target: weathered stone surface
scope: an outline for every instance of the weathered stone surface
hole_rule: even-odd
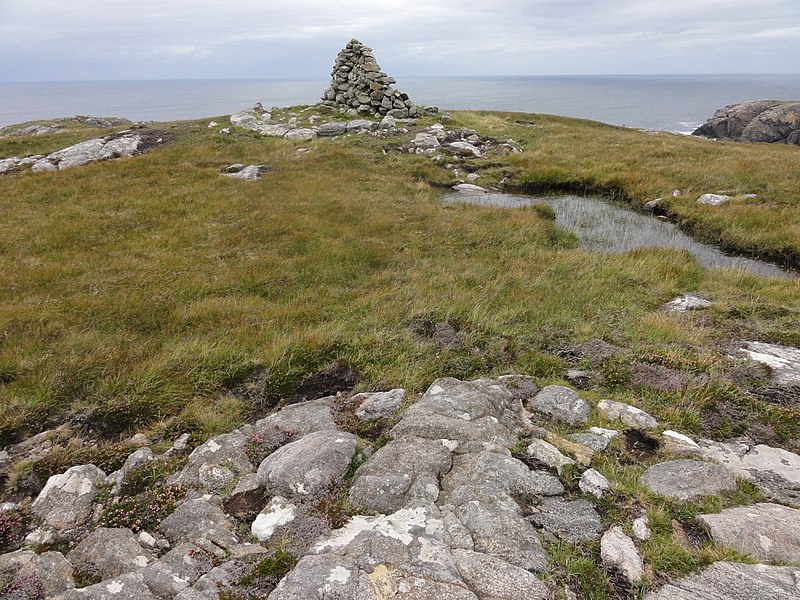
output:
[[[644,600],[794,600],[800,596],[800,568],[792,567],[775,567],[758,564],[752,565],[724,562],[717,562],[703,571],[666,585],[656,592],[647,595]]]
[[[378,123],[362,119],[354,119],[346,123],[347,132],[350,132],[364,130],[371,130],[377,127]]]
[[[331,122],[320,125],[317,129],[317,135],[320,137],[334,137],[345,134],[347,131],[347,124],[343,122]]]
[[[765,365],[772,371],[772,383],[778,386],[800,385],[800,349],[797,348],[757,342],[748,341],[743,343],[742,347],[738,350],[738,354]]]
[[[633,534],[636,539],[643,542],[649,540],[652,535],[652,532],[649,526],[649,521],[647,516],[637,517],[633,522],[632,527]]]
[[[585,500],[564,501],[558,498],[545,498],[537,508],[540,512],[531,515],[529,519],[534,525],[570,542],[575,542],[590,539],[599,539],[603,530],[603,526],[599,515],[592,504]]]
[[[800,562],[800,510],[770,503],[761,503],[753,505],[726,509],[717,514],[699,515],[698,520],[706,526],[715,542],[744,554],[748,554],[758,561],[783,564]]]
[[[230,178],[251,181],[258,180],[270,169],[265,165],[249,165],[236,172],[226,173],[224,175]]]
[[[702,205],[713,206],[719,206],[724,204],[730,201],[732,197],[727,195],[721,194],[703,194],[698,198],[697,203]]]
[[[127,574],[115,579],[107,580],[97,584],[77,590],[69,590],[54,598],[56,600],[156,600],[156,596],[154,596],[144,582],[143,572],[136,572]]]
[[[545,600],[551,597],[550,592],[546,585],[530,572],[483,553],[466,550],[454,550],[452,555],[459,573],[467,585],[479,598],[497,600]]]
[[[59,552],[45,552],[40,555],[26,549],[14,552],[0,555],[0,575],[13,581],[23,581],[35,578],[42,584],[42,591],[45,598],[50,598],[74,587],[73,574],[73,568],[69,561]]]
[[[305,141],[313,139],[317,137],[317,133],[315,130],[307,128],[298,128],[296,129],[289,129],[284,136],[286,139],[293,140]]]
[[[643,561],[637,550],[633,541],[624,533],[620,527],[613,527],[601,537],[601,559],[604,566],[608,571],[618,574],[632,586],[640,583],[644,575]]]
[[[168,479],[169,484],[197,487],[201,485],[200,476],[200,470],[206,465],[214,465],[225,468],[234,474],[240,475],[254,471],[253,467],[245,453],[247,437],[239,433],[230,433],[213,437],[193,451],[190,455],[187,463],[181,471]]]
[[[46,484],[31,506],[31,510],[42,518],[45,525],[68,537],[71,531],[87,525],[93,513],[93,503],[99,487],[105,483],[106,475],[102,470],[93,465],[84,465],[70,468],[63,474],[51,476]]]
[[[278,527],[292,522],[295,518],[297,507],[285,499],[279,496],[275,496],[256,518],[251,526],[251,532],[256,539],[260,542],[264,542],[270,539]]]
[[[380,600],[373,587],[366,573],[358,569],[354,560],[348,557],[331,555],[320,556],[310,555],[301,559],[293,571],[283,578],[269,597],[270,600],[304,600],[312,598],[336,598],[358,600]]]
[[[430,440],[412,437],[405,437],[390,442],[381,448],[358,469],[349,492],[350,503],[356,506],[380,513],[390,513],[402,508],[412,501],[419,500],[436,501],[439,493],[438,482],[443,475],[450,471],[452,464],[451,453],[458,443],[447,440]]]
[[[702,440],[698,443],[706,458],[716,461],[731,470],[738,476],[751,480],[768,499],[800,508],[800,456],[785,450],[764,445],[751,446],[740,442],[724,443]]]
[[[469,444],[491,444],[509,449],[516,440],[513,430],[521,425],[522,421],[512,395],[505,386],[495,381],[486,379],[464,382],[449,378],[435,380],[422,398],[405,412],[403,418],[390,432],[390,438],[397,439],[404,436],[451,440],[460,443],[460,451],[465,451]]]
[[[110,579],[145,567],[153,561],[153,557],[139,544],[131,530],[122,528],[110,528],[100,527],[92,532],[77,545],[69,554],[69,560],[79,572],[98,577],[102,580]]]
[[[204,574],[213,569],[213,557],[196,545],[189,543],[184,543],[166,553],[166,554],[143,570],[143,580],[153,594],[160,598],[172,598],[192,585]]]
[[[207,540],[223,548],[229,548],[239,543],[234,531],[234,526],[228,519],[224,512],[204,498],[186,501],[182,504],[170,515],[160,523],[159,529],[173,545],[181,543],[202,540]]]
[[[259,482],[265,489],[268,494],[279,495],[289,498],[306,495],[319,488],[333,483],[346,471],[355,452],[357,442],[356,437],[349,433],[333,431],[319,431],[308,435],[279,449],[262,461],[257,471]]]
[[[620,421],[629,427],[637,429],[653,429],[659,426],[656,419],[644,411],[628,404],[606,400],[601,400],[597,406],[599,412],[603,418],[612,421]]]
[[[253,131],[258,131],[261,124],[255,113],[255,110],[251,109],[247,109],[238,112],[231,115],[230,119],[231,125]]]
[[[566,436],[566,439],[582,445],[599,452],[604,450],[608,447],[611,438],[607,436],[590,433],[578,433],[576,434],[570,434]]]
[[[724,491],[734,490],[736,486],[735,474],[722,466],[711,463],[692,460],[677,460],[657,464],[649,468],[641,477],[640,483],[653,493],[670,498],[684,501],[703,496],[714,495]]]
[[[285,124],[275,124],[261,123],[257,130],[261,135],[269,137],[283,137],[290,131],[290,127]]]
[[[558,420],[574,425],[587,422],[591,409],[588,403],[579,397],[575,390],[562,386],[552,385],[544,387],[529,403],[529,408],[535,412],[547,415]]]
[[[680,456],[693,457],[693,456],[700,457],[704,456],[703,450],[694,440],[683,434],[670,430],[665,430],[661,436],[661,444],[664,450],[671,454]]]
[[[669,312],[684,312],[704,309],[712,306],[711,302],[700,296],[693,294],[685,294],[672,300],[665,304],[664,309]]]
[[[392,416],[406,399],[406,392],[402,389],[394,389],[386,392],[364,393],[355,395],[352,400],[358,407],[356,414],[360,421],[365,422],[373,421]]]
[[[334,416],[334,398],[330,396],[286,406],[279,411],[256,422],[255,429],[257,434],[269,436],[281,434],[280,443],[293,439],[297,439],[314,432],[326,430],[338,430]]]
[[[511,393],[515,400],[526,401],[538,393],[539,387],[532,377],[520,375],[503,375],[496,379],[505,386]]]
[[[611,486],[607,478],[594,469],[587,469],[582,475],[579,482],[579,488],[585,493],[590,494],[598,498],[602,498],[605,493],[611,490]]]
[[[481,151],[474,145],[468,142],[462,141],[456,141],[446,145],[446,148],[455,154],[470,156],[480,158],[482,155]]]
[[[533,439],[525,451],[529,457],[555,470],[561,475],[565,467],[574,465],[575,461],[565,456],[553,445],[541,439]]]

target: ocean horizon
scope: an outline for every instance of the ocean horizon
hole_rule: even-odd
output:
[[[719,108],[738,102],[761,99],[800,100],[800,75],[745,75],[601,75],[397,77],[397,88],[409,94],[418,105],[434,105],[446,110],[469,109],[551,114],[594,120],[614,125],[689,134]],[[0,82],[0,126],[35,120],[43,120],[82,115],[126,117],[134,121],[164,121],[207,118],[229,114],[260,102],[266,107],[317,103],[327,84],[327,79],[303,80],[220,79],[188,80],[134,80],[35,82]]]

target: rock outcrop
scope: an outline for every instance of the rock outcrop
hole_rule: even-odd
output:
[[[332,107],[354,109],[361,113],[380,115],[389,115],[399,118],[417,117],[419,110],[406,94],[399,91],[391,86],[397,81],[380,70],[371,49],[353,38],[338,55],[332,73],[332,79],[322,98],[324,104]]]
[[[289,405],[254,423],[208,439],[163,477],[164,489],[145,489],[146,505],[121,496],[141,468],[157,470],[188,451],[185,437],[161,455],[141,446],[109,477],[92,464],[75,467],[51,478],[29,509],[36,517],[28,526],[18,520],[23,504],[0,504],[0,532],[22,527],[0,557],[0,598],[83,598],[213,600],[230,597],[294,600],[298,598],[509,600],[552,600],[558,593],[559,564],[553,551],[567,544],[600,543],[596,566],[605,568],[609,585],[624,595],[634,590],[651,591],[649,598],[795,598],[800,570],[784,566],[800,563],[800,510],[772,502],[732,507],[696,518],[716,546],[729,548],[771,566],[720,563],[652,592],[657,582],[642,545],[650,536],[669,534],[687,553],[696,551],[681,522],[649,523],[646,506],[636,506],[622,516],[603,510],[604,503],[626,495],[626,483],[609,464],[625,440],[644,438],[643,430],[661,429],[652,417],[629,405],[585,402],[573,389],[562,386],[539,387],[530,377],[510,376],[472,381],[438,378],[420,398],[410,398],[404,390],[323,397]],[[700,460],[656,461],[638,482],[653,494],[684,502],[736,490],[737,478],[751,480],[765,495],[789,505],[796,500],[800,456],[779,448],[691,439],[675,431],[652,432],[656,458],[685,453]],[[594,420],[629,427],[625,432],[583,425]],[[37,453],[47,437],[40,434],[21,445]],[[568,582],[567,597],[582,597],[583,589]],[[41,552],[59,543],[64,552]]]
[[[716,111],[708,121],[692,133],[693,135],[721,139],[729,139],[739,141],[782,143],[800,145],[800,102],[793,102],[769,100],[758,100],[730,105]]]

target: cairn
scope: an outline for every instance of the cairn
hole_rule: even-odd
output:
[[[418,116],[419,110],[406,94],[391,87],[397,81],[382,71],[372,53],[372,49],[353,38],[338,55],[332,73],[332,80],[323,97],[323,104],[336,108],[343,108],[361,113],[370,113],[376,116],[389,115],[396,118],[412,118]]]

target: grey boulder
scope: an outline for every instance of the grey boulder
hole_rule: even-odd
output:
[[[222,548],[230,548],[238,544],[238,540],[234,530],[234,526],[228,519],[224,512],[204,498],[186,501],[160,523],[159,529],[173,545],[185,542],[196,542],[202,540],[206,540]]]
[[[597,406],[599,412],[603,418],[612,421],[620,421],[629,427],[636,429],[641,429],[646,430],[658,427],[658,423],[656,419],[644,411],[629,404],[607,400],[601,400]]]
[[[268,494],[283,496],[290,499],[295,497],[307,495],[338,480],[346,471],[356,451],[357,442],[356,437],[349,433],[333,431],[319,431],[308,435],[279,449],[262,461],[257,472],[259,482]]]
[[[102,470],[93,465],[84,465],[70,468],[62,474],[51,476],[42,490],[32,504],[31,510],[43,519],[44,524],[62,534],[67,535],[73,530],[87,525],[93,515],[93,503],[100,487],[105,483],[106,475]]]
[[[575,391],[564,386],[552,385],[544,387],[529,403],[529,408],[533,411],[573,425],[586,423],[591,410],[590,405],[578,396]]]
[[[69,558],[77,571],[98,577],[102,580],[110,579],[145,567],[152,562],[153,557],[141,547],[131,530],[123,528],[110,528],[100,527],[92,532],[77,545],[69,554]]]
[[[395,389],[385,392],[363,393],[353,397],[352,402],[358,405],[356,415],[361,422],[369,422],[392,416],[406,399],[406,392],[402,389]]]
[[[452,552],[453,559],[460,575],[469,588],[481,599],[502,600],[546,600],[552,597],[546,585],[533,574],[526,570],[503,561],[489,555],[474,551],[457,549]]]
[[[541,511],[530,516],[529,520],[537,527],[544,529],[559,538],[574,542],[599,539],[604,528],[599,515],[592,504],[585,500],[564,501],[558,498],[545,498],[536,508]]]

